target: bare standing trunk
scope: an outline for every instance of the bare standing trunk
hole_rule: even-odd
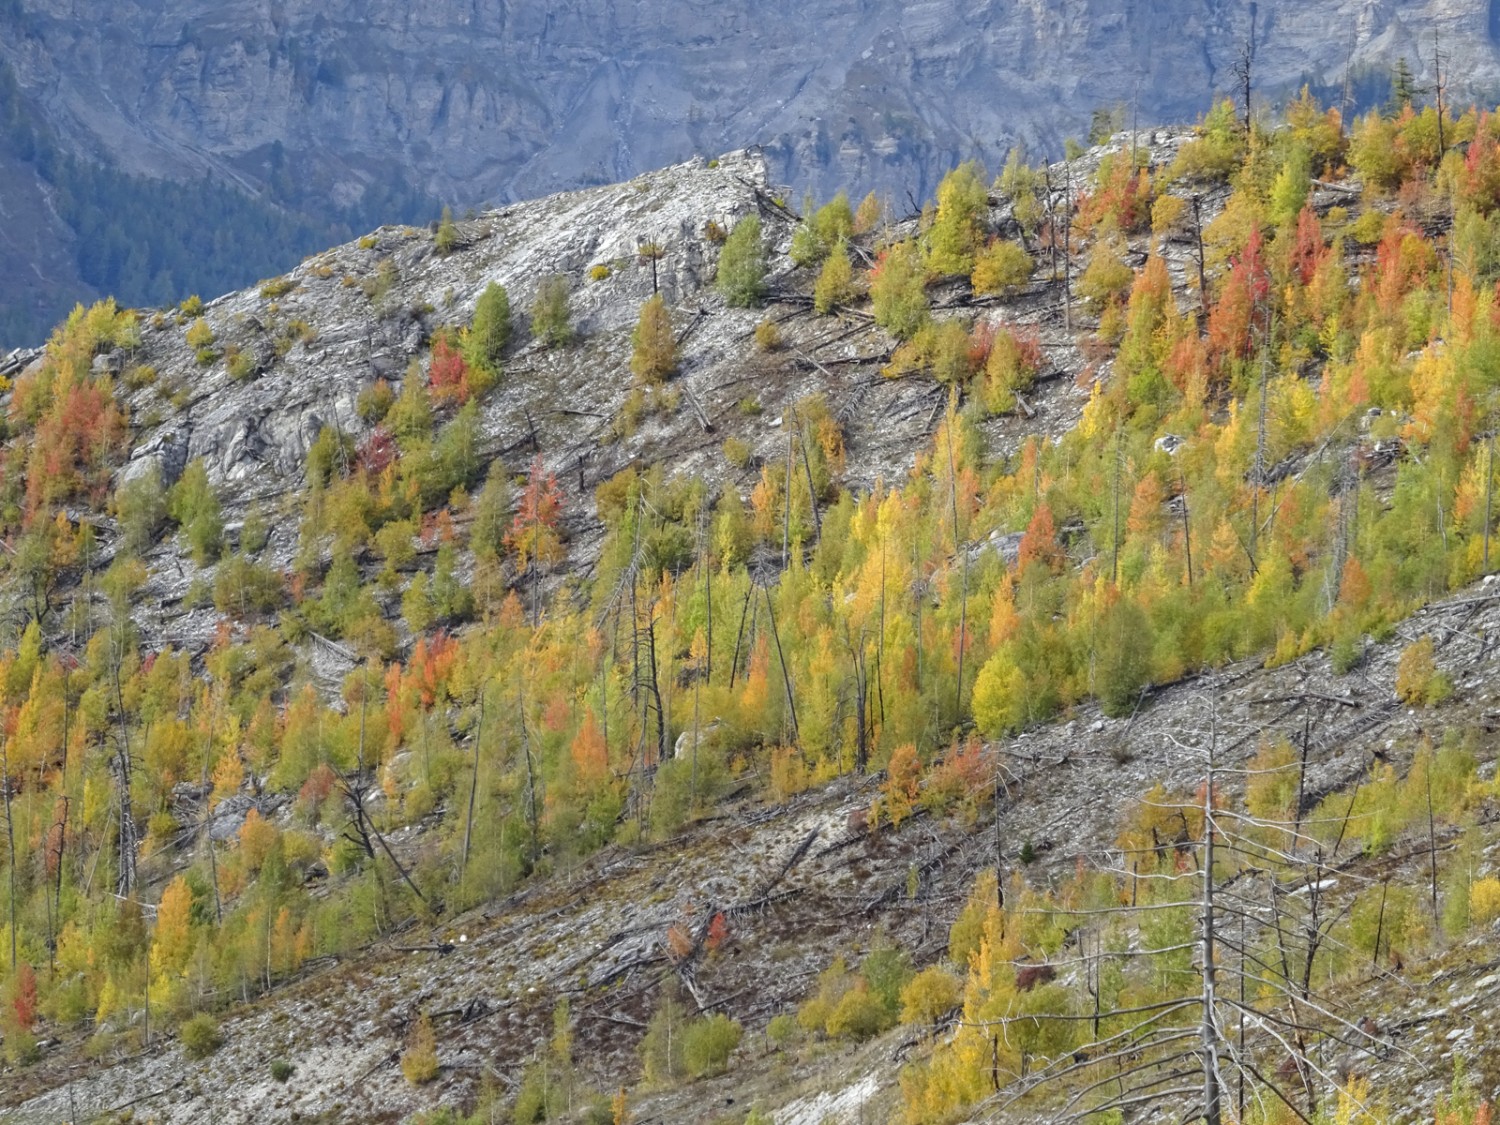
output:
[[[474,746],[474,760],[468,798],[459,877],[461,886],[464,880],[471,847],[473,821],[476,801],[478,776],[481,759],[482,742],[485,708],[485,690],[482,685],[479,694],[479,704]]]
[[[16,971],[18,961],[16,865],[17,861],[8,764],[8,746],[0,735],[0,795],[3,795],[8,843],[7,857],[8,861],[9,892],[10,965],[12,973]]]
[[[1219,1053],[1216,1017],[1214,868],[1215,864],[1214,787],[1214,751],[1211,743],[1204,795],[1204,851],[1201,929],[1202,999],[1203,1012],[1201,1032],[1204,1092],[1203,1119],[1206,1125],[1221,1125],[1221,1092],[1219,1086]]]

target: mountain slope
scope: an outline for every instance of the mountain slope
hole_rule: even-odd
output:
[[[1437,0],[1319,5],[1077,0],[1056,4],[847,2],[707,7],[689,0],[622,6],[445,3],[417,8],[394,0],[358,4],[258,3],[226,11],[203,3],[120,3],[84,18],[55,0],[13,0],[0,8],[0,62],[19,84],[21,115],[65,151],[123,173],[192,182],[206,176],[249,193],[242,205],[291,213],[313,229],[277,242],[281,270],[343,229],[433,216],[437,199],[465,207],[626,178],[704,152],[762,144],[778,180],[817,192],[878,190],[897,200],[928,197],[947,168],[973,157],[997,168],[1014,143],[1056,154],[1064,136],[1084,134],[1093,110],[1131,104],[1142,120],[1186,120],[1238,85],[1232,70],[1246,42],[1255,40],[1255,84],[1262,97],[1279,98],[1308,80],[1336,99],[1352,76],[1355,99],[1382,98],[1389,68],[1402,55],[1429,85],[1435,34],[1440,36],[1450,102],[1478,97],[1500,78],[1488,7]],[[135,304],[178,299],[197,285],[186,268],[175,275],[83,271],[81,281]],[[22,181],[29,157],[12,149],[0,154],[32,211],[58,186]],[[0,277],[23,277],[35,251],[1,261]],[[59,260],[89,251],[64,237],[42,253]],[[5,289],[0,304],[20,304],[24,290]]]
[[[1246,135],[1221,111],[1198,133],[1157,129],[1048,168],[1011,167],[996,185],[957,168],[928,216],[902,218],[837,200],[804,217],[786,208],[759,153],[738,152],[426,229],[387,226],[248,290],[158,311],[80,310],[43,350],[6,361],[1,785],[8,827],[3,916],[17,949],[0,1010],[6,1109],[21,1121],[53,1118],[70,1097],[90,1112],[388,1118],[479,1101],[481,1113],[602,1121],[615,1090],[643,1117],[744,1120],[755,1102],[789,1120],[992,1116],[1048,1069],[1099,1066],[1089,1038],[1020,1036],[1043,1019],[1080,1017],[1100,979],[1077,969],[1107,936],[1110,988],[1150,1001],[1194,972],[1173,932],[1080,921],[1194,876],[1194,806],[1255,813],[1253,852],[1202,868],[1256,904],[1246,924],[1267,953],[1304,902],[1333,902],[1328,948],[1305,959],[1326,1019],[1290,1050],[1261,1024],[1242,1036],[1261,1070],[1287,1068],[1323,1106],[1357,1072],[1406,1112],[1427,1111],[1457,1057],[1490,1089],[1497,1072],[1479,1014],[1494,992],[1495,808],[1489,420],[1500,382],[1490,230],[1500,210],[1500,129],[1489,119],[1447,120],[1443,153],[1419,114],[1373,122],[1352,140],[1308,102],[1280,129]],[[919,967],[953,987],[934,1012],[903,1018],[900,991]],[[1293,976],[1281,943],[1282,984],[1238,1000],[1269,1022]],[[544,333],[546,292],[571,305],[569,340]],[[728,1054],[673,1057],[678,1031],[726,1045]],[[1078,1091],[1064,1085],[1016,1105],[1032,1121]],[[975,1038],[1027,1004],[1013,1040]],[[220,1055],[199,1070],[163,1032]],[[1311,179],[1348,158],[1368,182]],[[1148,906],[1193,932],[1184,900]]]

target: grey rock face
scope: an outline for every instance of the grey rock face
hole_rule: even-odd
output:
[[[1496,5],[1456,0],[1340,0],[1316,5],[1279,0],[813,0],[809,3],[667,0],[631,4],[492,0],[257,0],[228,6],[200,0],[128,0],[99,7],[70,0],[19,0],[20,17],[0,14],[0,55],[53,123],[88,151],[135,171],[185,177],[211,172],[253,186],[271,174],[270,146],[283,144],[294,175],[349,203],[394,163],[434,196],[466,203],[497,202],[585,184],[611,182],[700,153],[764,143],[775,178],[826,193],[840,186],[924,197],[947,166],[975,155],[995,166],[1015,140],[1055,149],[1063,136],[1083,132],[1093,107],[1135,101],[1143,120],[1191,118],[1234,85],[1231,67],[1254,30],[1256,87],[1270,94],[1309,80],[1338,86],[1347,68],[1385,67],[1404,54],[1421,81],[1430,81],[1434,32],[1450,60],[1449,96],[1459,101],[1500,86]]]

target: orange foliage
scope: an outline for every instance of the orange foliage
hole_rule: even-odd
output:
[[[517,512],[505,537],[506,545],[516,552],[518,568],[523,570],[530,566],[554,563],[563,558],[564,552],[557,529],[561,510],[561,495],[555,475],[545,471],[540,454],[533,459],[527,486],[522,492]]]
[[[1298,215],[1296,235],[1291,254],[1291,265],[1300,283],[1305,286],[1311,282],[1323,260],[1329,252],[1323,238],[1320,221],[1309,202]]]
[[[1464,165],[1464,171],[1458,185],[1460,197],[1482,214],[1486,214],[1500,204],[1500,149],[1493,134],[1492,115],[1487,111],[1480,113],[1475,136],[1469,146]]]
[[[430,639],[420,638],[414,647],[408,666],[408,673],[417,688],[421,707],[429,710],[442,698],[446,697],[450,679],[459,655],[458,643],[448,634],[440,632]]]
[[[721,910],[715,913],[710,923],[705,943],[707,949],[711,952],[717,951],[728,938],[729,932],[725,916]]]
[[[895,828],[909,816],[918,798],[922,773],[922,764],[913,743],[903,743],[893,750],[886,769],[886,779],[881,785],[875,808],[872,812],[871,822],[876,824],[882,815]]]
[[[12,989],[11,1006],[17,1023],[22,1031],[29,1032],[34,1026],[38,1010],[37,984],[34,971],[29,963],[23,962],[18,966],[16,977]]]
[[[180,970],[186,962],[191,949],[191,917],[192,893],[184,877],[178,874],[168,885],[163,893],[158,907],[153,949],[154,959],[161,968],[174,972]]]
[[[1117,154],[1103,170],[1105,177],[1095,190],[1080,196],[1075,224],[1080,231],[1088,232],[1111,219],[1121,232],[1129,233],[1143,230],[1151,213],[1151,189],[1149,176],[1145,170],[1135,171],[1126,157]]]
[[[1253,226],[1243,252],[1233,263],[1217,301],[1210,312],[1208,331],[1211,352],[1221,360],[1244,358],[1250,354],[1258,335],[1263,335],[1269,316],[1269,277],[1264,259],[1263,239],[1258,226]]]
[[[1161,530],[1165,516],[1163,506],[1166,492],[1155,470],[1146,473],[1137,484],[1130,504],[1127,527],[1130,534],[1140,536],[1155,535]]]
[[[1037,505],[1019,546],[1019,571],[1024,574],[1028,567],[1034,563],[1044,565],[1054,571],[1060,570],[1065,562],[1065,557],[1057,541],[1055,524],[1050,507],[1044,501]]]
[[[449,334],[445,332],[436,336],[433,342],[429,374],[429,381],[434,400],[443,403],[466,403],[471,395],[467,366],[459,349],[450,342]]]
[[[592,710],[587,712],[570,746],[572,760],[579,785],[585,790],[593,789],[608,777],[609,769],[606,744],[600,727]]]
[[[239,832],[241,854],[248,869],[253,872],[259,870],[268,855],[280,837],[280,833],[275,825],[263,819],[257,809],[251,808]]]
[[[28,518],[47,505],[62,501],[86,489],[101,490],[108,482],[107,469],[108,458],[117,448],[125,432],[123,415],[103,385],[90,382],[65,387],[36,426],[26,467],[26,510]]]

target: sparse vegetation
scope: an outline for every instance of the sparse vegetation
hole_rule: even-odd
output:
[[[223,1045],[223,1038],[217,1021],[211,1014],[200,1013],[185,1021],[180,1030],[180,1038],[184,1051],[190,1059],[200,1060],[206,1058],[216,1052]]]
[[[638,382],[648,385],[660,384],[677,372],[679,359],[678,347],[670,315],[663,298],[658,294],[648,299],[642,306],[638,323],[632,337],[633,350],[631,369]]]
[[[534,338],[551,348],[561,347],[571,342],[574,336],[571,314],[569,286],[566,278],[558,273],[542,280],[531,311],[531,331]]]
[[[417,1020],[408,1038],[407,1046],[400,1059],[401,1070],[407,1081],[415,1087],[430,1082],[437,1077],[440,1067],[436,1049],[436,1036],[429,1016],[423,1013]]]
[[[748,1065],[802,1066],[907,1023],[901,1111],[910,1123],[952,1119],[1058,1069],[1116,1084],[1093,1044],[1128,1029],[1120,1012],[1182,998],[1199,910],[1181,891],[1215,872],[1253,903],[1242,944],[1284,978],[1278,936],[1322,999],[1412,966],[1489,949],[1500,906],[1493,860],[1494,750],[1473,723],[1494,614],[1482,593],[1413,620],[1411,612],[1494,571],[1492,485],[1496,128],[1478,116],[1445,122],[1445,155],[1414,113],[1340,129],[1296,103],[1276,131],[1211,115],[1179,174],[1197,184],[1232,173],[1225,210],[1204,217],[1205,283],[1162,256],[1192,242],[1198,217],[1159,169],[1089,157],[1065,250],[1055,203],[1017,154],[998,186],[1035,259],[1000,225],[977,167],[953,173],[925,217],[868,236],[879,207],[812,209],[762,322],[653,297],[639,310],[628,389],[607,382],[625,339],[607,326],[569,353],[528,349],[518,388],[557,372],[556,401],[477,402],[508,348],[509,298],[492,285],[468,328],[439,325],[387,256],[366,283],[390,339],[417,341],[404,377],[362,376],[283,444],[306,450],[305,487],[278,490],[274,458],[252,486],[173,444],[171,405],[225,391],[183,365],[183,340],[215,351],[200,302],[158,337],[108,302],[75,313],[9,389],[0,506],[9,625],[0,646],[7,842],[0,850],[0,935],[16,932],[16,966],[0,965],[0,1034],[12,1066],[55,1065],[88,1026],[100,1057],[142,1051],[203,1004],[253,1003],[322,958],[447,924],[534,881],[568,880],[568,906],[545,893],[509,901],[561,910],[504,987],[541,980],[606,935],[574,922],[609,896],[584,880],[649,869],[663,840],[691,873],[730,853],[769,879],[809,824],[827,841],[770,883],[774,909],[744,911],[675,885],[640,893],[649,952],[723,1004],[701,1016],[682,995],[630,996],[600,1062],[574,1068],[566,1015],[546,1048],[533,1025],[498,1112],[535,1120],[606,1113],[591,1076],[633,1083],[618,1062],[637,1043],[647,1082],[662,1089]],[[309,290],[284,311],[214,306],[233,378],[311,336]],[[477,1083],[457,1054],[442,1073],[432,1018],[419,1016],[380,1046],[429,1100]],[[770,965],[824,968],[793,1011],[753,1009],[740,996]],[[859,947],[804,919],[805,879],[861,912]],[[1370,176],[1342,218],[1307,205],[1312,175],[1336,177],[1346,155]],[[550,278],[529,311],[533,338],[554,347],[568,337],[566,281]],[[1273,974],[1274,1014],[1326,1043],[1349,1037]],[[766,230],[725,243],[727,297],[748,297]],[[1213,785],[1150,788],[1205,744],[1230,748]],[[557,437],[577,420],[622,439],[600,464]],[[1306,1090],[1274,1069],[1298,1051],[1248,1028],[1249,1051],[1306,1105]],[[1190,727],[1186,677],[1220,709]],[[156,447],[130,449],[124,391]],[[418,262],[428,253],[419,230],[385,240]],[[787,803],[767,829],[743,808],[757,799]],[[1205,826],[1218,817],[1224,852],[1204,863]],[[627,863],[604,869],[584,859],[611,843]],[[692,473],[654,458],[690,448]],[[1101,831],[1102,809],[1144,797]],[[1005,868],[963,885],[980,861]],[[1245,958],[1219,951],[1226,980]],[[880,465],[845,465],[875,447]]]
[[[723,245],[718,264],[716,279],[717,288],[730,306],[748,307],[760,304],[765,294],[765,279],[767,263],[760,218],[752,213],[737,222]]]

